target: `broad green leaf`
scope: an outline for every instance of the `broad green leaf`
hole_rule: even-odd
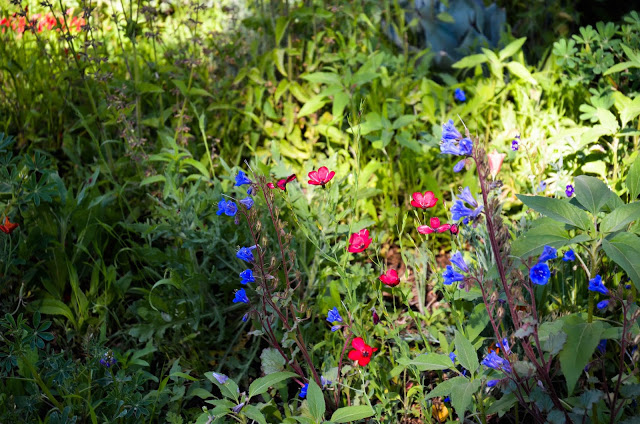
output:
[[[284,61],[285,49],[274,49],[272,52],[273,56],[273,60],[278,70],[284,77],[288,77],[288,75],[285,69],[284,65]]]
[[[452,65],[452,67],[460,69],[465,68],[471,68],[483,63],[487,62],[487,57],[483,54],[476,54],[470,55],[465,57]]]
[[[191,158],[188,158],[183,160],[183,162],[192,166],[198,170],[204,177],[209,178],[210,178],[210,175],[208,170],[205,165],[202,164],[202,163]]]
[[[635,201],[640,193],[640,160],[636,159],[629,169],[625,183],[630,194],[631,201]]]
[[[559,332],[551,334],[549,336],[542,344],[543,349],[548,352],[552,355],[556,355],[562,349],[566,342],[567,336],[565,332],[559,330]]]
[[[500,60],[504,60],[509,57],[513,55],[519,51],[526,40],[526,36],[513,41],[507,45],[504,49],[500,50],[498,54]]]
[[[289,378],[296,377],[297,374],[290,372],[277,372],[279,373],[270,374],[263,377],[257,379],[252,382],[249,388],[249,398],[259,395],[266,392],[268,388],[280,382]]]
[[[394,121],[392,127],[394,130],[397,129],[404,127],[416,121],[418,116],[414,115],[402,115]]]
[[[622,62],[612,66],[606,71],[603,73],[603,77],[610,74],[619,72],[624,71],[630,68],[636,68],[640,67],[640,64],[636,64],[635,62]]]
[[[260,356],[262,372],[266,375],[273,374],[284,370],[284,367],[286,363],[285,359],[282,356],[276,349],[272,348],[264,348]]]
[[[260,424],[267,424],[266,419],[260,410],[256,406],[252,405],[245,405],[242,410],[242,413],[248,418]]]
[[[330,421],[336,423],[347,423],[367,418],[372,416],[376,413],[369,405],[362,405],[358,406],[353,406],[343,407],[336,410],[331,417]]]
[[[309,410],[309,412],[316,422],[320,422],[324,420],[324,416],[326,408],[325,404],[325,400],[323,395],[322,390],[315,381],[311,380],[310,379],[306,397]]]
[[[627,204],[617,208],[603,218],[600,225],[600,230],[604,233],[609,233],[623,230],[630,223],[639,219],[640,217],[640,202],[635,202],[633,203]]]
[[[334,118],[341,118],[344,113],[344,109],[348,104],[350,100],[350,96],[343,91],[338,93],[334,96],[333,101],[332,114]]]
[[[458,376],[444,381],[439,384],[431,391],[426,395],[425,399],[429,399],[435,397],[441,397],[445,396],[450,395],[454,386],[459,385],[465,384],[470,381],[467,377]]]
[[[237,404],[239,393],[239,389],[235,381],[230,378],[223,384],[222,384],[213,376],[212,372],[206,372],[204,376],[217,386],[220,390],[223,396],[236,402]]]
[[[451,399],[452,405],[459,417],[463,417],[465,412],[467,411],[473,402],[473,396],[478,390],[482,384],[482,382],[479,378],[475,380],[453,386],[451,392]]]
[[[315,72],[309,74],[303,75],[300,77],[306,80],[314,83],[330,85],[334,85],[341,86],[341,80],[340,76],[334,73],[326,72]]]
[[[508,393],[500,398],[500,399],[492,403],[486,413],[489,415],[497,413],[499,417],[502,417],[506,412],[511,410],[511,409],[518,401],[514,393]]]
[[[578,379],[582,373],[584,368],[591,358],[601,338],[603,327],[601,322],[596,321],[592,323],[566,324],[563,328],[567,335],[567,340],[559,356],[561,368],[567,382],[568,394],[572,394]]]
[[[612,194],[612,191],[608,188],[606,184],[599,179],[591,176],[582,175],[575,178],[575,195],[580,204],[583,206],[595,216],[607,202]]]
[[[596,108],[596,115],[601,123],[611,134],[615,133],[619,129],[619,125],[618,121],[611,111],[601,108]]]
[[[475,306],[468,319],[465,325],[465,330],[467,334],[469,340],[472,342],[477,338],[484,329],[489,322],[489,317],[484,303],[480,303]]]
[[[617,263],[627,274],[634,283],[636,287],[640,290],[640,237],[630,233],[623,232],[618,234],[610,240],[603,240],[603,248],[608,257]]]
[[[569,243],[570,237],[569,233],[565,229],[565,224],[559,222],[551,218],[543,217],[534,221],[533,227],[523,235],[516,238],[512,243],[511,254],[518,257],[525,259],[531,256],[540,254],[546,244],[557,249]]]
[[[448,355],[445,354],[430,353],[424,354],[418,356],[410,362],[410,364],[416,366],[419,371],[436,370],[442,370],[452,368],[453,364],[451,360]]]
[[[559,221],[582,229],[586,231],[592,226],[589,216],[586,212],[564,200],[539,196],[535,196],[517,195],[517,198],[530,208],[544,215]]]
[[[509,71],[510,72],[519,78],[528,82],[533,85],[537,85],[537,82],[530,73],[525,66],[518,62],[513,61],[506,64]]]
[[[465,338],[464,335],[456,330],[454,339],[455,347],[457,358],[461,365],[472,373],[476,371],[479,367],[479,363],[476,350],[473,346],[470,341]]]
[[[620,118],[623,129],[626,125],[626,124],[636,118],[640,113],[640,95],[637,95],[633,100],[620,111]]]
[[[313,97],[307,102],[303,106],[298,113],[298,117],[303,117],[315,112],[320,109],[325,105],[327,101],[325,95],[318,95]]]
[[[41,300],[43,301],[37,303],[37,308],[42,314],[55,315],[60,315],[64,316],[72,322],[74,326],[76,321],[72,311],[66,304],[58,300],[50,298],[45,298]]]

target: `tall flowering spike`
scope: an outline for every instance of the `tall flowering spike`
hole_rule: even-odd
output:
[[[454,92],[454,96],[457,101],[461,102],[465,102],[466,100],[466,96],[465,92],[461,89],[460,88],[456,88]]]
[[[233,300],[233,303],[244,303],[248,304],[249,302],[245,289],[241,289],[237,291],[236,290],[235,296]]]
[[[494,352],[490,352],[481,362],[481,364],[489,368],[496,370],[501,370],[511,374],[511,369],[509,363],[504,359],[499,356]]]
[[[1,231],[7,234],[11,234],[19,225],[18,223],[11,223],[8,216],[6,216],[4,222],[4,224],[0,225],[0,231]]]
[[[589,280],[588,290],[598,292],[604,294],[608,294],[609,290],[603,284],[601,276],[598,273],[593,279]]]
[[[557,251],[556,249],[551,247],[552,246],[545,245],[542,253],[538,259],[538,262],[544,262],[557,258]]]
[[[438,200],[435,196],[433,192],[427,190],[424,194],[417,192],[413,193],[412,196],[413,200],[411,201],[411,205],[417,208],[426,209],[431,208],[437,204]]]
[[[424,225],[417,227],[417,231],[422,234],[430,234],[435,232],[440,233],[445,232],[451,228],[450,224],[441,224],[439,218],[433,216],[430,220],[430,225]]]
[[[363,229],[358,232],[351,235],[349,240],[349,244],[348,251],[352,253],[358,253],[364,251],[371,244],[372,240],[369,236],[369,232],[367,229]]]
[[[241,186],[247,184],[252,184],[252,182],[246,175],[243,171],[239,171],[237,175],[236,174],[235,182],[234,186]]]
[[[539,285],[546,285],[550,277],[550,270],[548,266],[545,262],[539,262],[530,269],[530,278],[533,283]]]
[[[309,180],[308,184],[315,185],[320,185],[324,188],[327,183],[335,176],[335,171],[329,171],[328,167],[323,166],[316,171],[312,171],[308,173]]]
[[[243,260],[247,262],[251,262],[254,261],[254,257],[252,251],[253,250],[258,246],[255,245],[253,246],[247,247],[243,247],[239,249],[236,255],[236,257]]]
[[[455,282],[460,282],[464,280],[464,275],[461,274],[455,271],[451,265],[447,265],[445,272],[443,274],[444,284],[446,285],[450,285],[454,283]]]
[[[394,287],[398,285],[400,283],[400,279],[398,276],[397,271],[393,269],[389,269],[386,273],[387,274],[382,274],[379,278],[379,280],[383,282],[386,285],[390,287]]]
[[[238,202],[245,206],[247,210],[250,210],[254,204],[254,200],[250,197],[247,197],[243,199]]]
[[[457,252],[451,257],[451,261],[460,271],[464,272],[468,272],[470,270],[469,269],[461,253],[462,252]]]
[[[239,274],[239,275],[242,280],[241,279],[241,284],[244,284],[251,283],[255,282],[255,278],[251,269],[247,269]]]
[[[471,193],[470,189],[467,185],[460,193],[457,197],[462,200],[474,208],[478,206],[478,204],[476,200]]]
[[[331,323],[336,322],[343,322],[343,319],[340,314],[336,306],[334,308],[328,311],[327,321]]]
[[[572,249],[568,249],[570,250],[566,251],[562,259],[563,261],[567,262],[571,261],[575,261],[576,258],[575,253]]]
[[[373,348],[365,343],[363,339],[359,337],[353,338],[352,344],[353,350],[349,352],[348,356],[352,361],[356,361],[360,366],[364,366],[368,365],[371,359],[373,352],[377,351],[377,348]]]
[[[494,148],[494,151],[487,155],[488,159],[489,168],[491,176],[495,179],[501,168],[504,160],[507,155],[503,153],[499,153]]]

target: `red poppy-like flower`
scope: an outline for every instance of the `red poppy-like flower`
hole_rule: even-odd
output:
[[[373,348],[365,343],[363,339],[357,336],[352,342],[352,346],[355,350],[350,351],[348,355],[349,359],[357,362],[361,366],[366,366],[370,362],[372,353],[378,350],[377,348]]]
[[[371,244],[372,240],[369,236],[369,232],[367,229],[363,229],[356,233],[355,233],[350,236],[349,243],[348,251],[352,253],[356,253],[364,251],[367,247]]]
[[[441,233],[451,229],[452,226],[450,224],[446,224],[440,225],[440,220],[436,217],[430,218],[430,225],[422,225],[417,228],[418,232],[422,234],[430,234],[436,232]]]
[[[456,224],[452,224],[450,228],[450,230],[451,234],[456,235],[459,233],[459,228]]]
[[[327,183],[334,177],[336,171],[329,171],[328,167],[323,166],[316,171],[312,171],[308,173],[309,179],[309,184],[314,185],[320,185],[324,188]]]
[[[412,193],[413,200],[411,201],[411,205],[417,208],[426,209],[435,206],[438,200],[434,195],[434,193],[430,191],[427,191],[423,194],[419,192]]]
[[[379,278],[379,280],[383,282],[386,285],[390,287],[394,287],[398,285],[400,282],[400,280],[398,276],[397,271],[393,269],[389,269],[386,273],[387,274],[382,274]]]
[[[11,223],[8,217],[5,217],[4,225],[0,225],[0,231],[1,231],[7,234],[11,234],[19,225],[18,223]]]
[[[286,191],[286,185],[291,182],[297,179],[297,177],[295,174],[291,174],[291,175],[284,179],[279,179],[275,185],[272,183],[268,183],[267,186],[271,189],[275,189],[276,187],[284,191]]]

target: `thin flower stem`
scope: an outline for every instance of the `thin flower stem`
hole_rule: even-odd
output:
[[[338,367],[338,373],[336,389],[334,393],[334,398],[336,406],[339,405],[340,387],[341,377],[341,373],[344,355],[352,338],[353,338],[353,333],[349,327],[349,334],[344,343],[339,360]]]

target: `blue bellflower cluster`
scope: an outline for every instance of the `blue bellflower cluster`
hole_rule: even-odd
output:
[[[251,269],[247,269],[239,274],[239,275],[241,279],[241,284],[247,285],[246,284],[255,282],[255,278]]]
[[[232,216],[232,217],[236,215],[238,209],[236,203],[230,200],[227,200],[223,199],[218,202],[218,211],[216,212],[218,216],[222,215],[223,213],[228,216]]]
[[[473,220],[481,213],[484,208],[484,205],[478,205],[478,203],[472,195],[470,191],[469,187],[465,187],[458,196],[458,199],[454,203],[451,209],[452,214],[452,218],[454,221],[458,221],[463,217],[465,225],[470,219]],[[465,203],[472,207],[470,208],[464,205]]]
[[[473,144],[472,140],[468,138],[464,138],[460,132],[455,127],[453,120],[449,120],[447,123],[443,124],[442,135],[442,140],[440,146],[441,153],[446,154],[450,154],[456,156],[471,156],[473,149]]]
[[[445,272],[443,273],[444,283],[446,285],[450,285],[456,282],[461,282],[464,280],[465,276],[454,269],[454,267],[465,274],[469,269],[463,258],[461,252],[457,252],[451,257],[451,261],[454,266],[450,265],[447,266]]]
[[[496,353],[492,351],[481,361],[481,364],[489,368],[496,370],[501,370],[507,373],[511,373],[511,368],[509,362],[496,354]]]
[[[343,319],[340,314],[336,306],[334,308],[328,311],[327,320],[328,322],[333,324],[333,323],[337,322],[339,323],[343,323]],[[341,328],[341,325],[334,325],[331,327],[331,331],[334,332]]]
[[[549,246],[544,246],[543,252],[538,259],[537,264],[533,266],[530,270],[529,275],[532,283],[539,285],[545,285],[547,284],[551,274],[547,261],[557,258],[557,250]]]

